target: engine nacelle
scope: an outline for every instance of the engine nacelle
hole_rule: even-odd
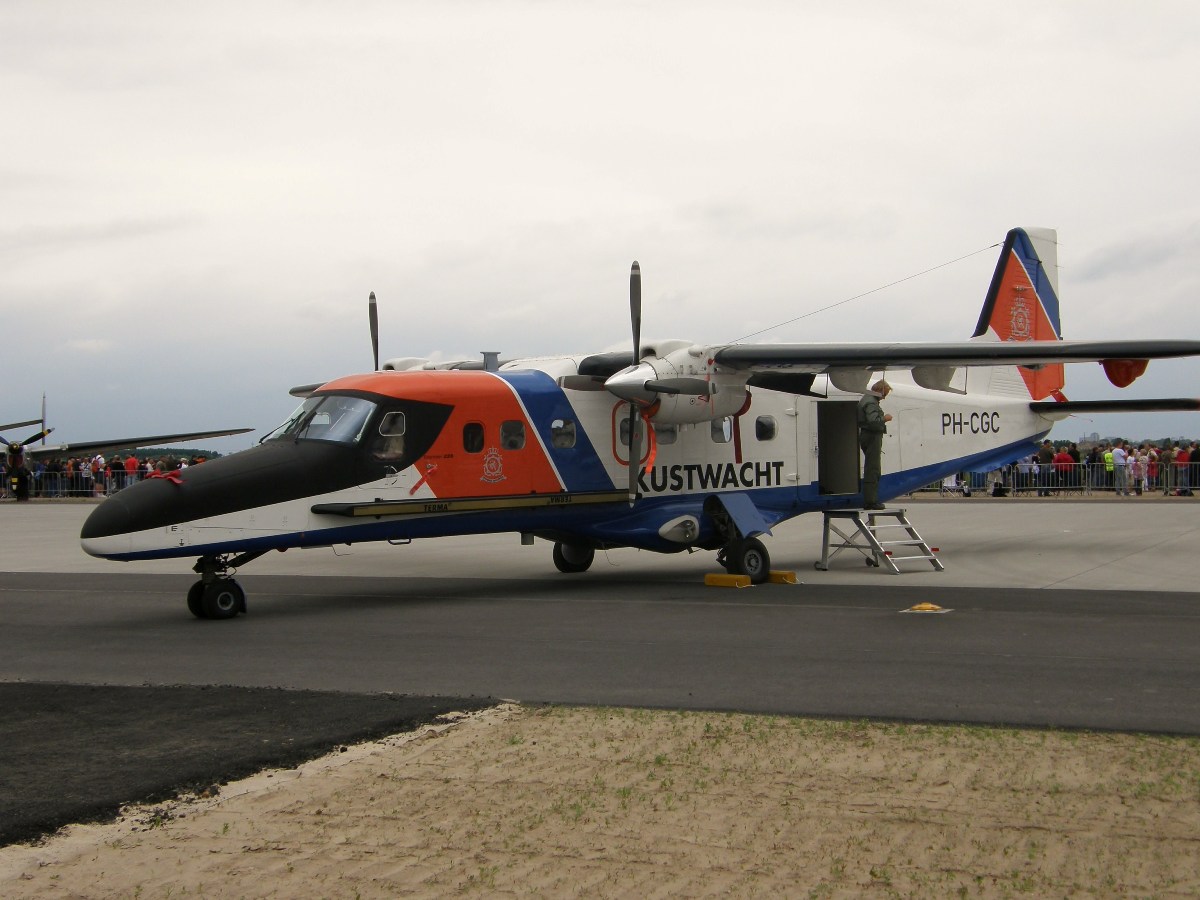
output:
[[[660,396],[657,408],[651,408],[648,415],[652,422],[664,424],[694,424],[736,415],[744,411],[750,399],[744,384],[718,388],[717,392],[706,397],[680,394]]]
[[[723,371],[715,364],[707,348],[690,345],[676,349],[664,356],[648,358],[615,374],[606,380],[604,385],[611,393],[643,409],[653,422],[665,424],[692,424],[719,419],[741,413],[750,401],[746,384],[747,376],[741,373]]]

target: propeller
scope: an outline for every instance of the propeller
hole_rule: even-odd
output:
[[[23,450],[27,446],[49,435],[55,429],[51,428],[44,428],[43,430],[21,441],[16,441],[10,442],[0,434],[0,443],[6,446],[8,452],[13,453]],[[35,424],[33,423],[24,423],[27,424]]]
[[[374,365],[374,371],[379,371],[379,350],[378,317],[376,296],[372,290],[369,297],[369,317],[371,340]]]
[[[0,443],[3,447],[9,463],[14,467],[18,467],[23,464],[25,447],[43,438],[52,432],[53,428],[43,428],[41,431],[21,441],[9,442],[4,436],[0,434]],[[40,424],[40,420],[36,423],[32,422],[23,424]]]
[[[640,415],[636,404],[630,401],[629,434],[628,498],[631,508],[638,498],[638,484],[641,472],[641,444],[638,426]],[[642,314],[641,291],[641,276],[639,263],[634,261],[631,268],[630,281],[630,309],[633,343],[632,366],[638,367],[641,357],[640,339]]]

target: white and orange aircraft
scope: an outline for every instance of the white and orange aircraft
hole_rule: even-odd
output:
[[[598,548],[631,547],[660,552],[713,549],[724,568],[762,582],[769,572],[769,555],[761,539],[776,524],[804,512],[861,507],[856,405],[875,373],[886,371],[892,386],[880,498],[890,499],[958,471],[991,469],[1031,453],[1056,421],[1073,412],[1200,408],[1197,400],[1071,402],[1062,395],[1064,362],[1100,362],[1113,383],[1123,388],[1144,371],[1149,359],[1200,355],[1200,340],[1061,341],[1055,231],[1016,228],[1008,234],[974,334],[969,341],[946,343],[697,344],[687,340],[641,342],[640,268],[634,262],[630,282],[633,351],[524,359],[445,363],[406,358],[378,364],[378,326],[373,293],[369,308],[377,371],[292,390],[304,403],[254,448],[131,486],[98,506],[81,531],[85,551],[114,561],[198,556],[187,606],[198,618],[230,618],[245,610],[245,593],[232,576],[237,568],[271,550],[502,532],[553,542],[553,561],[561,572],[585,572]]]

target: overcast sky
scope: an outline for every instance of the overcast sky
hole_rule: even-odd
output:
[[[494,349],[511,356],[599,350],[628,344],[628,265],[638,258],[644,274],[644,335],[722,343],[767,328],[756,340],[957,340],[972,332],[1004,232],[1015,225],[1057,227],[1064,328],[1067,338],[1200,337],[1200,102],[1200,7],[1193,2],[811,3],[288,2],[112,3],[6,0],[0,10],[0,314],[5,377],[0,422],[35,416],[45,391],[56,441],[231,426],[274,427],[294,406],[288,387],[371,368],[365,300],[373,289],[380,300],[382,355],[450,359]],[[1200,363],[1165,361],[1120,395],[1093,365],[1068,368],[1070,398],[1200,395]],[[1073,418],[1053,432],[1071,440],[1086,432],[1200,436],[1200,415]],[[776,325],[964,256],[963,260],[820,314]],[[223,451],[249,445],[241,438],[212,444]]]

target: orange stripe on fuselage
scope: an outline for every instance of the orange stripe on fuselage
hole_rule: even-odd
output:
[[[425,456],[413,465],[436,496],[444,498],[492,496],[560,492],[563,488],[538,439],[534,423],[529,421],[509,384],[499,377],[484,371],[441,371],[397,372],[386,371],[346,377],[322,386],[322,390],[355,390],[396,398],[443,404],[454,408],[446,424]],[[501,445],[501,424],[507,421],[524,423],[524,446],[519,449]],[[483,426],[484,440],[481,452],[468,453],[464,446],[464,428],[473,422]]]
[[[1011,252],[1002,277],[989,324],[1002,341],[1058,340],[1060,336],[1055,331],[1016,252]],[[1065,382],[1065,372],[1063,364],[1050,364],[1036,371],[1023,367],[1018,369],[1033,400],[1041,400],[1062,388]]]

